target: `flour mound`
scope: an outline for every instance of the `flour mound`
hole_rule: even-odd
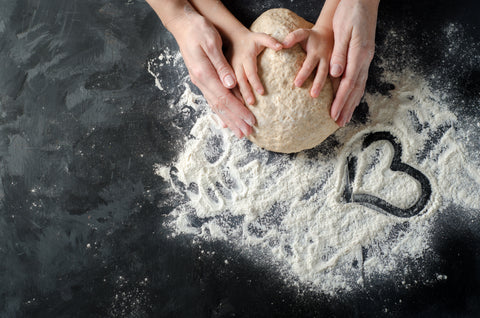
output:
[[[268,150],[284,153],[292,153],[315,147],[323,141],[331,134],[338,129],[338,125],[330,117],[330,108],[333,98],[333,90],[331,81],[328,77],[318,98],[312,98],[309,93],[314,77],[312,73],[301,88],[294,86],[295,77],[302,65],[306,55],[302,48],[298,44],[290,49],[284,49],[277,52],[267,47],[258,57],[258,73],[265,89],[265,95],[255,95],[258,104],[248,107],[258,120],[253,134],[247,138],[259,146]],[[251,31],[267,33],[281,42],[287,34],[299,28],[312,28],[311,24],[288,9],[272,9],[263,13],[251,26]]]

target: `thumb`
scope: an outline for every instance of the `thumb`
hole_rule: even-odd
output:
[[[309,30],[303,29],[298,29],[294,31],[293,31],[286,36],[283,41],[282,44],[284,48],[290,48],[294,46],[294,45],[303,41],[308,38],[309,34]]]
[[[272,49],[276,51],[280,50],[282,48],[282,44],[279,43],[276,39],[271,36],[267,34],[262,33],[258,33],[256,36],[256,40],[259,42],[257,43],[265,47]]]
[[[334,33],[334,46],[331,57],[330,62],[330,73],[332,77],[340,77],[343,73],[345,69],[346,62],[349,43],[349,39],[350,37],[346,34],[342,34]]]

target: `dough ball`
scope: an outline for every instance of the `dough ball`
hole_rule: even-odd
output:
[[[267,47],[258,57],[258,73],[266,92],[263,96],[255,93],[256,105],[247,105],[257,119],[257,124],[253,133],[248,138],[257,145],[268,150],[283,153],[290,153],[297,152],[317,146],[331,134],[337,130],[338,126],[330,117],[330,109],[333,99],[333,90],[331,81],[328,77],[325,84],[318,98],[312,98],[309,92],[313,82],[313,73],[300,88],[295,87],[294,82],[295,77],[302,65],[306,54],[298,43],[290,49],[284,49],[277,52]],[[288,33],[299,28],[310,28],[314,26],[288,9],[272,9],[265,12],[256,19],[250,29],[255,32],[267,33],[281,42]]]

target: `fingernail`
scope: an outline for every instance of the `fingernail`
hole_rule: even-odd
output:
[[[332,67],[331,72],[332,76],[335,76],[336,77],[341,75],[342,71],[342,67],[338,64],[334,64]]]
[[[247,118],[243,120],[250,126],[253,127],[254,125],[254,121],[251,119],[250,118]]]
[[[279,43],[278,42],[275,46],[276,49],[278,50],[282,48],[282,45]]]
[[[318,97],[319,93],[317,89],[312,89],[311,92],[311,96],[314,98]]]
[[[247,103],[250,105],[253,105],[254,103],[254,99],[250,97],[247,99]]]
[[[242,135],[244,136],[248,136],[248,132],[247,129],[243,128],[241,128]]]
[[[264,91],[262,90],[264,89],[258,88],[256,90],[259,95],[263,95]]]
[[[333,118],[335,122],[338,120],[340,113],[341,112],[336,112],[338,113],[333,114]]]
[[[233,77],[231,75],[227,75],[224,79],[225,83],[228,87],[233,87],[235,82],[234,81]]]

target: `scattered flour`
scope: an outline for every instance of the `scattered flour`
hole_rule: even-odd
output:
[[[161,67],[166,65],[171,66],[177,66],[182,62],[182,57],[179,51],[173,52],[167,47],[157,58],[149,60],[147,66],[147,70],[155,79],[155,83],[156,87],[163,91],[164,89],[162,85],[162,78],[160,73]]]
[[[269,265],[289,282],[328,293],[365,286],[369,279],[382,276],[388,277],[392,272],[408,272],[404,267],[407,261],[421,259],[429,248],[430,236],[435,217],[451,203],[470,209],[480,209],[480,196],[478,192],[480,181],[478,166],[468,162],[456,125],[458,119],[449,109],[438,92],[433,91],[426,81],[408,70],[399,73],[387,72],[383,77],[396,86],[388,96],[366,93],[365,100],[369,107],[369,115],[367,124],[351,124],[339,131],[316,149],[292,155],[275,154],[261,149],[244,139],[239,140],[228,130],[217,127],[203,98],[193,93],[187,84],[180,101],[171,107],[180,109],[187,101],[200,114],[177,161],[168,166],[156,165],[154,171],[171,185],[172,195],[183,198],[166,219],[165,224],[176,235],[191,235],[197,240],[221,240],[250,256],[256,263]],[[361,147],[365,134],[378,131],[389,131],[403,147],[402,161],[420,171],[429,179],[433,192],[426,207],[417,215],[410,218],[401,218],[354,203],[346,203],[344,197],[347,157],[353,154],[358,157],[357,176],[353,185],[353,192],[372,194],[400,208],[407,208],[417,201],[422,191],[420,184],[407,174],[390,170],[393,153],[393,147],[386,141],[378,141],[366,148]],[[447,278],[443,275],[436,273],[435,277]]]

